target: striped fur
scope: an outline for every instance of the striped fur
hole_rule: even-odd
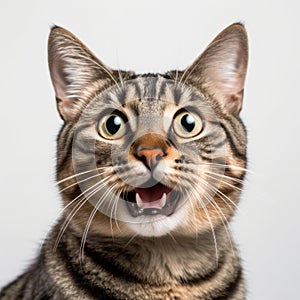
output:
[[[63,201],[66,207],[62,216],[45,241],[38,257],[25,273],[3,289],[0,294],[0,299],[200,299],[230,299],[241,300],[246,298],[244,279],[238,252],[227,226],[239,201],[246,169],[246,130],[239,116],[242,103],[248,53],[246,32],[241,24],[233,24],[223,31],[194,63],[184,71],[172,71],[165,74],[149,74],[139,75],[129,72],[111,70],[100,61],[71,33],[59,27],[52,28],[49,40],[49,67],[56,95],[58,111],[65,122],[57,139],[57,178]],[[142,215],[137,217],[131,216],[126,208],[124,195],[133,192],[135,184],[147,176],[160,177],[160,183],[180,194],[178,208],[168,217]],[[116,110],[128,119],[127,134],[116,140],[107,140],[97,133],[98,119]],[[203,130],[193,137],[187,139],[174,133],[174,119],[182,108],[200,116],[203,123]],[[142,146],[161,149],[164,154],[154,169],[150,170],[137,154]],[[99,187],[99,182],[103,186],[97,190],[92,186]]]

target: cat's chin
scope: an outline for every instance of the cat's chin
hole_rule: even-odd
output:
[[[187,216],[187,210],[186,206],[175,211],[172,215],[168,216],[158,215],[143,215],[136,217],[131,217],[133,222],[128,221],[126,224],[133,232],[141,236],[148,237],[160,237],[168,234],[175,230],[184,223]]]
[[[142,189],[138,188],[125,195],[120,208],[122,218],[126,223],[127,226],[138,235],[148,237],[159,237],[168,234],[184,223],[187,216],[188,206],[184,205],[183,196],[178,192],[159,183],[152,188]]]

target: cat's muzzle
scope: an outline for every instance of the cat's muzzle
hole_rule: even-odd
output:
[[[162,184],[158,183],[148,188],[137,188],[129,192],[124,193],[123,197],[126,202],[129,213],[134,217],[137,217],[143,215],[156,215],[160,214],[163,215],[168,216],[172,215],[175,211],[177,207],[180,197],[180,193]]]

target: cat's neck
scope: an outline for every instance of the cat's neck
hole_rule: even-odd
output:
[[[224,229],[219,229],[216,233],[216,244],[211,233],[202,234],[197,236],[166,236],[158,238],[129,237],[125,238],[118,238],[109,236],[89,235],[85,245],[84,258],[80,257],[80,250],[81,238],[73,230],[67,230],[64,235],[61,241],[61,247],[68,248],[68,251],[77,262],[83,259],[80,263],[83,267],[92,268],[96,273],[99,266],[99,273],[103,273],[100,269],[107,268],[109,272],[115,272],[117,276],[119,273],[123,272],[127,278],[131,276],[134,281],[159,285],[168,283],[175,284],[200,280],[209,276],[223,264],[235,259],[237,255],[236,250],[230,246],[230,241],[222,231]]]

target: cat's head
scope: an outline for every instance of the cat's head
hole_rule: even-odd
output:
[[[76,230],[111,235],[124,235],[161,236],[167,234],[195,234],[223,226],[231,217],[239,200],[246,164],[246,133],[239,116],[243,99],[244,84],[248,58],[247,35],[242,24],[233,24],[219,34],[193,64],[183,71],[172,71],[165,74],[148,74],[138,75],[132,72],[115,71],[105,65],[71,33],[60,27],[53,28],[49,38],[49,65],[56,96],[58,110],[64,122],[58,138],[57,159],[57,178],[66,207],[65,214]]]

